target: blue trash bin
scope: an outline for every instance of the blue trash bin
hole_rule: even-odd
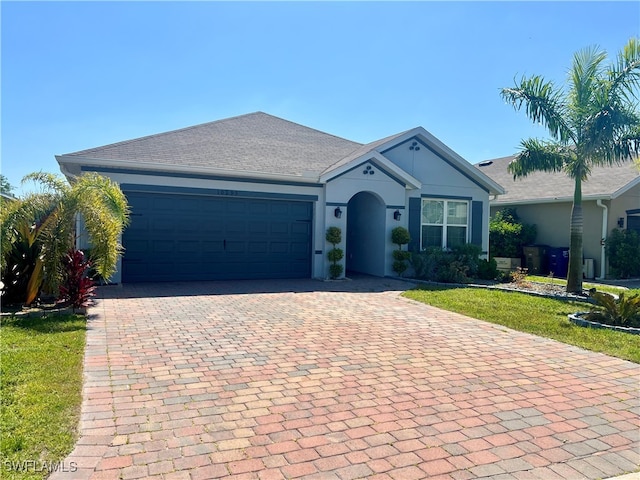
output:
[[[547,250],[548,256],[548,266],[550,271],[556,277],[566,278],[568,272],[569,258],[569,247],[552,247]]]

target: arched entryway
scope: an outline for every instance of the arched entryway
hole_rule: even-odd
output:
[[[347,272],[363,273],[378,276],[384,276],[385,270],[385,216],[386,208],[384,202],[375,194],[368,192],[359,192],[350,199],[347,206],[346,267]]]

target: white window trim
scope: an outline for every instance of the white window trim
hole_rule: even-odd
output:
[[[441,248],[445,249],[447,244],[447,227],[466,227],[465,238],[465,243],[469,243],[470,229],[470,200],[465,199],[430,197],[422,197],[421,200],[420,223],[420,249],[423,250],[423,226],[442,226],[442,237]],[[443,223],[441,224],[423,223],[423,214],[425,201],[438,201],[444,203],[443,218]],[[447,218],[448,202],[466,203],[466,208],[467,224],[447,224]]]

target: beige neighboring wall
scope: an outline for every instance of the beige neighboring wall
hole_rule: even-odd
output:
[[[623,194],[616,198],[613,202],[610,212],[610,230],[617,227],[618,218],[624,218],[624,228],[627,228],[627,211],[640,209],[640,183],[631,188]]]
[[[569,247],[570,239],[570,219],[572,202],[546,203],[511,205],[491,205],[491,217],[496,211],[509,206],[516,208],[517,213],[523,223],[533,224],[537,225],[537,232],[536,243],[557,247]],[[598,206],[596,200],[583,201],[584,230],[583,239],[583,252],[584,258],[594,258],[594,270],[596,277],[600,276],[601,268],[602,244],[602,226],[604,209]],[[627,211],[640,209],[640,184],[633,187],[613,200],[602,200],[602,204],[607,207],[607,225],[606,232],[608,236],[612,229],[617,228],[619,217],[624,219],[624,228],[626,228]],[[608,265],[605,271],[608,275]]]

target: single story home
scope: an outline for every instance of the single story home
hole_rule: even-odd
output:
[[[346,270],[378,276],[393,275],[391,231],[396,225],[409,228],[412,238],[410,249],[417,250],[428,245],[449,246],[470,241],[488,250],[489,197],[504,193],[500,185],[451,150],[421,126],[364,145],[261,112],[257,112],[55,157],[69,181],[86,172],[97,172],[116,181],[127,196],[131,209],[131,223],[123,235],[124,254],[113,282],[127,282],[283,278],[328,278],[326,230],[333,225],[341,228]]]
[[[505,194],[491,199],[491,215],[504,207],[515,207],[518,215],[523,222],[537,225],[537,236],[536,243],[561,248],[569,249],[570,239],[570,220],[574,189],[574,181],[562,172],[554,173],[536,172],[518,180],[507,170],[508,165],[516,156],[510,156],[481,162],[475,165],[477,169],[505,187]],[[582,184],[583,210],[584,225],[583,248],[587,278],[597,277],[606,278],[607,266],[605,242],[612,229],[632,229],[640,232],[640,173],[634,162],[627,162],[619,165],[593,168],[587,181]],[[593,263],[593,275],[590,267]]]

